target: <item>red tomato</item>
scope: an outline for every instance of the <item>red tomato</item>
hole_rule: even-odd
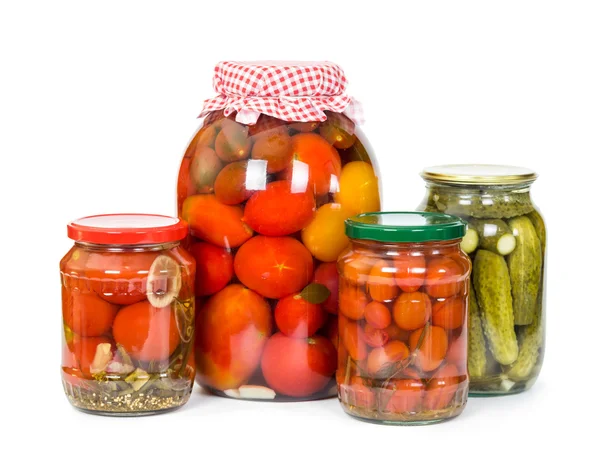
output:
[[[329,193],[335,193],[339,187],[339,179],[342,167],[341,160],[337,150],[322,137],[313,133],[301,133],[292,137],[293,155],[293,163],[289,166],[285,175],[287,179],[292,181],[292,185],[296,186],[302,181],[307,181],[310,189],[318,196],[323,196]]]
[[[109,331],[115,316],[119,308],[115,305],[108,302],[102,299],[94,293],[83,293],[79,291],[73,291],[63,290],[63,312],[65,324],[75,333],[83,336],[96,337],[101,335]]]
[[[463,375],[467,373],[467,329],[463,329],[461,333],[453,339],[446,355],[447,362],[455,365],[460,375]]]
[[[313,282],[321,284],[327,287],[331,293],[327,299],[322,305],[326,312],[333,314],[338,314],[339,278],[337,270],[337,264],[334,262],[326,262],[320,264],[315,271]]]
[[[434,298],[448,298],[458,294],[463,286],[463,271],[461,267],[456,261],[449,257],[437,257],[430,261],[427,267],[426,279],[425,283],[427,293]]]
[[[325,323],[327,316],[320,305],[311,303],[303,299],[299,294],[294,294],[283,298],[279,300],[275,309],[275,321],[279,330],[285,335],[290,337],[303,338],[312,337]]]
[[[211,295],[224,288],[229,282],[233,276],[233,258],[229,250],[225,248],[202,242],[192,244],[189,251],[196,260],[195,295],[200,296]]]
[[[238,251],[234,260],[234,269],[237,277],[243,284],[268,298],[278,299],[299,291],[309,283],[313,275],[313,260],[309,251],[296,239],[289,237],[276,237],[256,236],[244,244]]]
[[[459,296],[440,301],[434,304],[432,312],[432,323],[448,330],[452,330],[462,326],[467,314],[467,308],[464,298]]]
[[[425,293],[419,292],[403,292],[397,299],[394,304],[393,310],[394,320],[399,327],[404,330],[414,330],[423,327],[430,317],[432,308],[430,299]]]
[[[197,312],[195,353],[198,382],[220,390],[236,388],[243,384],[252,376],[260,362],[261,355],[265,344],[272,331],[272,319],[269,304],[255,292],[239,284],[231,284],[211,297]]]
[[[280,128],[280,132],[271,132],[261,136],[256,136],[254,145],[252,149],[251,157],[255,160],[265,160],[267,163],[267,171],[270,173],[275,173],[285,169],[291,163],[292,155],[292,142],[290,136],[285,132],[284,128]]]
[[[351,254],[347,256],[344,256],[340,261],[344,281],[357,285],[361,285],[366,284],[370,271],[376,260],[372,257],[358,254]]]
[[[276,333],[268,340],[263,353],[261,364],[263,375],[268,385],[278,393],[294,397],[305,397],[316,393],[325,387],[336,370],[336,350],[327,338],[319,336],[306,339],[300,339],[287,337],[280,333]]]
[[[107,336],[91,337],[84,337],[76,336],[73,340],[72,347],[78,366],[83,376],[89,378],[93,377],[90,370],[97,352],[97,347],[101,344],[110,344],[112,349],[114,350],[114,346],[111,340]]]
[[[174,313],[171,305],[163,308],[156,308],[147,301],[144,301],[121,308],[114,321],[112,331],[115,342],[121,345],[133,359],[147,362],[165,360],[174,352],[180,341],[180,337]]]
[[[363,331],[363,336],[365,341],[369,346],[374,347],[380,347],[386,344],[389,339],[389,335],[386,331],[382,329],[378,329],[374,327],[370,324],[365,324]]]
[[[381,347],[375,348],[369,353],[367,361],[367,369],[370,375],[374,377],[385,377],[389,376],[389,372],[380,372],[387,367],[391,367],[392,365],[401,361],[408,357],[410,353],[408,347],[403,342],[397,341],[392,341]]]
[[[344,320],[343,316],[339,316],[339,322],[340,339],[344,346],[347,350],[349,355],[355,360],[361,361],[367,358],[367,348],[361,328],[357,322]]]
[[[373,300],[382,302],[394,299],[398,293],[398,287],[394,279],[393,269],[385,260],[380,260],[374,264],[370,271],[367,283],[367,290]]]
[[[445,330],[439,327],[429,325],[424,335],[417,354],[417,361],[422,371],[432,371],[439,367],[443,361],[447,351],[448,345],[448,340]],[[410,348],[413,353],[417,348],[423,328],[413,331],[409,338]]]
[[[346,283],[341,283],[339,295],[339,312],[350,319],[357,320],[364,318],[364,313],[369,301],[368,297],[359,287]]]
[[[386,329],[391,323],[391,314],[389,310],[385,304],[375,301],[371,301],[365,308],[364,314],[367,322],[369,324],[375,328],[380,329]]]
[[[248,189],[248,174],[247,169],[248,165],[248,161],[238,161],[226,165],[217,175],[214,185],[214,190],[216,198],[222,203],[229,205],[235,205],[245,202],[254,192]]]
[[[314,195],[310,192],[296,192],[289,181],[277,181],[267,184],[266,190],[254,192],[246,204],[244,215],[244,221],[258,233],[269,236],[284,236],[299,231],[309,224],[314,215],[316,205]]]
[[[426,261],[424,256],[420,254],[402,253],[395,257],[394,256],[393,264],[395,268],[395,273],[394,275],[396,284],[405,292],[415,292],[423,285],[426,273]]]
[[[424,392],[424,385],[420,380],[410,379],[401,379],[397,380],[393,380],[388,391],[382,391],[382,398],[385,404],[385,411],[392,413],[414,413],[419,412]]]

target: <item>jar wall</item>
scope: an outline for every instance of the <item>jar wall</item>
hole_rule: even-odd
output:
[[[194,291],[195,261],[178,243],[150,246],[111,247],[77,243],[60,262],[62,297],[63,327],[63,343],[62,379],[65,392],[72,405],[84,411],[109,415],[145,415],[176,408],[186,403],[191,392],[195,369],[192,351],[194,328]]]
[[[357,213],[380,210],[379,184],[370,147],[353,123],[343,115],[327,112],[326,122],[290,123],[262,114],[254,125],[246,126],[235,121],[235,114],[225,118],[222,112],[212,112],[187,147],[180,169],[177,194],[179,215],[190,225],[189,250],[197,261],[198,329],[195,347],[198,383],[217,395],[245,399],[291,401],[323,398],[335,395],[337,289],[338,279],[335,261],[349,243],[344,231],[344,219]]]
[[[341,256],[338,265],[340,276],[339,348],[337,378],[340,401],[345,411],[351,415],[364,420],[394,424],[415,424],[441,421],[458,415],[465,406],[468,388],[467,367],[467,330],[468,278],[471,267],[470,260],[460,251],[458,240],[450,242],[411,244],[387,244],[357,241]]]
[[[418,209],[457,215],[468,221],[469,228],[461,246],[473,261],[473,294],[470,306],[469,355],[470,394],[487,396],[518,393],[530,388],[538,377],[543,361],[545,335],[545,307],[546,229],[543,217],[530,198],[530,184],[463,186],[428,182],[426,196]]]

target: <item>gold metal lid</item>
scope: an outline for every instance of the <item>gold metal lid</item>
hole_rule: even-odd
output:
[[[428,182],[433,182],[446,183],[460,185],[503,185],[525,183],[529,183],[536,180],[538,174],[527,168],[512,166],[484,164],[456,164],[454,165],[444,165],[425,168],[421,173],[421,177]]]

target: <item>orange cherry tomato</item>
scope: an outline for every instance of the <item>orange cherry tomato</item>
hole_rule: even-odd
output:
[[[268,173],[275,173],[283,170],[290,165],[292,158],[292,142],[290,136],[282,128],[279,132],[272,132],[262,136],[257,136],[251,153],[251,158],[255,160],[265,160],[267,163],[267,169]]]
[[[280,333],[276,333],[268,340],[264,350],[261,362],[262,373],[268,385],[278,393],[294,397],[302,397],[309,396],[318,392],[326,386],[335,372],[336,368],[336,351],[329,339],[319,336],[303,339],[287,337]]]
[[[426,261],[424,255],[404,252],[393,258],[393,263],[395,270],[394,276],[396,283],[401,290],[405,292],[415,292],[423,285],[426,273]]]
[[[467,330],[463,328],[462,332],[451,341],[446,357],[447,362],[455,365],[460,375],[463,375],[467,373]]]
[[[437,257],[430,261],[427,267],[426,279],[425,283],[427,293],[434,298],[448,298],[458,294],[463,286],[463,271],[461,267],[456,261],[449,257]]]
[[[191,245],[189,252],[195,258],[196,262],[195,295],[200,296],[204,296],[213,294],[222,289],[227,285],[233,276],[233,257],[228,249],[203,242],[199,242]]]
[[[189,196],[184,202],[182,209],[182,217],[189,225],[191,235],[219,246],[229,248],[238,247],[253,236],[253,231],[242,220],[244,211],[238,206],[232,206],[221,203],[213,194]]]
[[[450,405],[456,394],[461,377],[458,373],[457,369],[453,364],[448,364],[439,369],[429,382],[427,388],[424,401],[424,408],[427,410],[442,410]],[[466,379],[466,376],[462,376],[462,380]]]
[[[340,322],[339,326],[340,332],[340,339],[350,356],[357,361],[361,361],[367,358],[367,348],[359,323],[352,321],[341,321],[342,317],[340,315]]]
[[[221,131],[216,135],[215,146],[215,151],[219,158],[226,162],[231,162],[246,159],[249,155],[252,144],[252,140],[248,134],[248,127],[230,119],[226,119],[221,122]]]
[[[222,203],[229,205],[236,205],[244,202],[253,194],[253,190],[248,189],[248,183],[249,174],[247,170],[248,166],[248,161],[238,161],[226,165],[219,173],[216,178],[214,185],[214,190],[216,198]]]
[[[121,252],[117,253],[97,252],[90,252],[86,260],[84,274],[89,280],[90,288],[103,299],[113,304],[126,305],[137,303],[146,299],[147,278],[149,270],[157,255],[153,252]]]
[[[358,254],[353,254],[346,256],[342,256],[342,259],[340,260],[343,278],[349,282],[358,285],[366,284],[371,269],[375,262],[374,258]]]
[[[388,342],[389,338],[389,334],[383,329],[378,329],[369,324],[364,325],[363,333],[364,339],[367,344],[372,347],[380,347],[384,345]]]
[[[423,327],[430,318],[432,309],[430,299],[425,293],[419,292],[404,292],[396,300],[393,307],[393,315],[396,323],[402,330],[414,330]]]
[[[382,390],[382,399],[385,405],[384,410],[390,413],[415,413],[420,411],[422,400],[425,390],[423,383],[417,379],[398,379],[391,382],[389,390]]]
[[[410,331],[403,330],[393,321],[385,330],[388,335],[390,340],[399,340],[407,344],[410,336]]]
[[[391,314],[388,308],[385,304],[376,301],[372,301],[365,307],[364,314],[367,323],[375,328],[380,329],[386,329],[391,323]]]
[[[297,292],[306,286],[313,277],[313,259],[307,249],[296,239],[289,237],[277,237],[255,236],[239,248],[234,260],[234,271],[239,280],[249,288],[268,298],[278,299]]]
[[[118,310],[117,306],[106,301],[93,293],[83,293],[79,291],[73,291],[63,290],[63,306],[64,322],[73,332],[82,336],[95,337],[100,336],[109,331],[115,316]]]
[[[359,287],[346,283],[342,283],[339,294],[339,312],[350,319],[359,320],[363,318],[366,306],[369,302],[367,295]]]
[[[244,222],[260,234],[271,236],[284,236],[299,231],[309,224],[314,215],[316,206],[314,195],[310,192],[295,192],[289,181],[278,181],[267,184],[265,191],[254,192],[246,204],[244,212]]]
[[[399,290],[394,280],[393,268],[384,260],[377,261],[371,269],[367,283],[367,290],[373,300],[382,302],[391,300],[395,298]]]
[[[272,321],[271,310],[267,301],[255,292],[239,284],[231,284],[211,297],[197,312],[195,353],[198,383],[222,390],[237,388],[248,380],[258,367],[263,349],[272,330]]]
[[[322,304],[322,305],[326,312],[336,315],[338,312],[339,284],[339,276],[337,270],[337,264],[334,262],[324,262],[317,267],[314,275],[313,282],[321,284],[328,288],[330,295]]]
[[[375,348],[369,353],[367,361],[367,369],[370,375],[374,377],[385,377],[390,376],[388,372],[381,372],[384,368],[393,366],[393,364],[401,361],[408,357],[410,353],[408,347],[403,342],[397,341],[391,341],[384,346]]]
[[[428,372],[434,370],[440,366],[444,359],[448,348],[448,339],[445,330],[439,327],[428,325],[419,347],[419,341],[423,332],[423,328],[414,331],[410,336],[409,342],[411,351],[414,352],[418,346],[417,358],[417,362],[421,370]]]
[[[327,316],[320,305],[311,303],[303,299],[299,294],[294,294],[280,299],[277,304],[274,315],[276,324],[279,330],[285,335],[290,337],[301,338],[312,337],[325,323]]]
[[[460,297],[454,297],[436,303],[433,305],[432,314],[432,323],[448,330],[456,329],[463,325],[467,312],[466,304],[464,298]]]
[[[172,306],[161,308],[154,307],[147,300],[121,308],[114,321],[112,331],[115,342],[121,345],[132,358],[145,362],[165,360],[174,352],[180,341],[180,336]]]
[[[289,167],[286,175],[286,179],[299,182],[302,177],[306,176],[308,179],[308,184],[317,196],[321,196],[331,193],[335,193],[339,186],[339,180],[342,168],[341,160],[337,150],[333,147],[323,138],[317,134],[311,133],[301,133],[292,137],[293,155],[293,165]]]
[[[75,336],[72,345],[72,350],[74,354],[80,371],[83,376],[87,378],[91,378],[92,374],[90,370],[96,356],[97,348],[100,344],[110,344],[114,353],[114,344],[107,336],[87,337]]]

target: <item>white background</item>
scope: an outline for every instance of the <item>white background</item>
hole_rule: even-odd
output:
[[[3,469],[20,469],[36,465],[61,465],[61,469],[337,469],[530,469],[543,465],[594,468],[598,436],[599,386],[598,220],[598,159],[600,155],[600,3],[577,1],[485,1],[355,2],[311,1],[95,2],[3,1],[0,7],[0,228],[2,263],[0,418]],[[73,410],[64,398],[59,378],[60,350],[59,260],[71,245],[64,226],[73,218],[94,213],[135,211],[174,214],[175,184],[180,157],[194,129],[202,100],[211,96],[212,66],[221,59],[292,59],[337,61],[344,68],[351,83],[351,92],[365,104],[368,122],[364,129],[376,152],[383,175],[384,209],[414,209],[425,192],[419,173],[423,166],[444,163],[494,163],[526,165],[540,173],[532,194],[546,216],[549,233],[548,312],[547,351],[542,375],[532,391],[518,396],[492,399],[470,399],[463,416],[444,424],[415,428],[368,425],[345,416],[336,400],[297,404],[263,404],[231,401],[203,395],[196,389],[188,405],[175,413],[141,419],[114,419],[87,415]]]

